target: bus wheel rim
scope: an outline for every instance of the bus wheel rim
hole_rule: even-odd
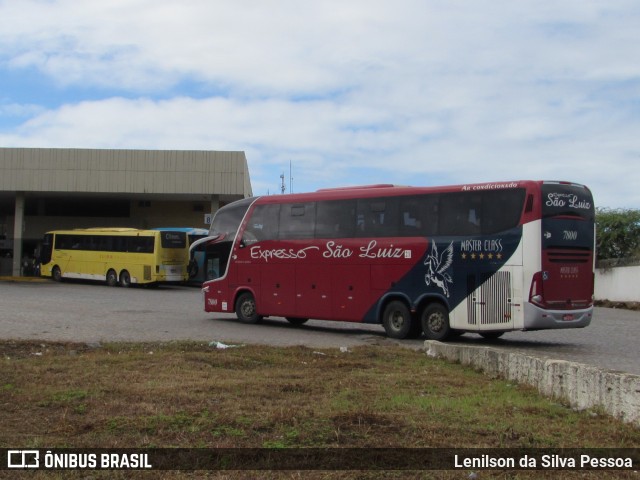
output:
[[[250,300],[246,300],[242,305],[242,312],[245,316],[250,317],[254,314],[255,310],[255,303]]]
[[[401,312],[397,311],[395,311],[390,314],[391,325],[394,329],[398,330],[402,328],[405,322],[404,317]]]
[[[435,332],[439,332],[443,328],[444,324],[444,318],[442,314],[436,313],[434,313],[428,317],[428,326],[431,331]]]

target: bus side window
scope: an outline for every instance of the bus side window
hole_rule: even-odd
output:
[[[249,219],[245,228],[242,239],[244,246],[249,245],[261,241],[278,239],[280,205],[275,204],[273,205],[260,205],[256,206]]]
[[[127,237],[119,236],[114,236],[113,239],[113,244],[112,251],[117,252],[126,252],[127,250]]]
[[[62,250],[69,249],[71,245],[71,237],[68,235],[63,234],[59,234],[55,236],[55,244],[54,248]]]
[[[439,221],[439,212],[440,194],[433,194],[435,195],[421,196],[420,201],[421,206],[420,215],[422,222],[422,233],[426,236],[433,236],[441,234],[438,229]]]
[[[96,238],[97,244],[97,250],[102,251],[111,251],[112,249],[110,242],[111,237],[106,235],[103,235]]]
[[[280,213],[280,222],[279,239],[306,239],[313,238],[315,226],[315,219],[316,215],[315,208],[315,202],[309,202],[298,204],[285,204],[281,206]]]
[[[340,200],[338,201],[321,201],[317,203],[315,234],[315,238],[348,238],[353,236],[356,223],[356,205],[355,201],[347,200]]]
[[[81,236],[74,235],[72,238],[72,242],[71,249],[74,250],[83,250],[83,237]]]
[[[142,251],[145,253],[153,253],[155,248],[155,238],[153,237],[142,237],[145,239],[142,247]]]
[[[498,191],[484,192],[483,199],[483,234],[490,234],[511,229],[518,225],[521,217],[525,198],[525,189],[511,189]]]
[[[154,249],[154,237],[127,237],[127,242],[126,251],[130,252],[145,253],[153,253]]]
[[[459,193],[445,194],[441,195],[439,223],[440,234],[447,235],[475,235],[481,233],[481,221],[482,203],[480,194],[474,193],[461,192]]]
[[[361,237],[390,237],[399,235],[400,220],[399,203],[398,198],[388,197],[390,198],[375,198],[358,200],[357,207],[357,235]]]
[[[502,190],[478,192],[461,192],[441,195],[439,225],[441,235],[467,235],[492,234],[513,228],[518,225],[523,209],[525,194],[525,189],[511,189],[509,190]]]
[[[437,234],[437,195],[431,195],[427,196],[419,196],[401,197],[400,202],[400,213],[399,217],[400,223],[400,234],[403,236],[428,236]]]

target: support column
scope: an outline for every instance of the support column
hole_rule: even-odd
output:
[[[12,276],[21,276],[22,247],[22,243],[24,227],[24,216],[25,196],[24,192],[16,192],[13,239],[13,265]]]

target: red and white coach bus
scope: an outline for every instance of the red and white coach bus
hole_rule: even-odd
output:
[[[192,250],[205,249],[207,264],[218,276],[202,285],[206,312],[234,312],[242,322],[255,323],[267,316],[284,316],[293,324],[303,324],[308,318],[382,324],[388,336],[395,338],[417,337],[423,332],[427,338],[440,340],[465,332],[475,332],[487,338],[496,338],[508,331],[586,327],[592,319],[594,278],[594,207],[591,192],[585,186],[567,182],[535,181],[516,181],[427,188],[383,185],[323,190],[313,193],[255,197],[234,202],[220,209],[213,219],[209,236],[193,244]]]

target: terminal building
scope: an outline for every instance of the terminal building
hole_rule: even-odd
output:
[[[241,151],[179,151],[20,148],[0,148],[0,275],[21,275],[25,273],[25,266],[35,258],[35,253],[45,233],[50,230],[95,227],[130,227],[135,228],[184,227],[207,228],[212,214],[226,204],[252,195],[248,166],[245,153]]]

